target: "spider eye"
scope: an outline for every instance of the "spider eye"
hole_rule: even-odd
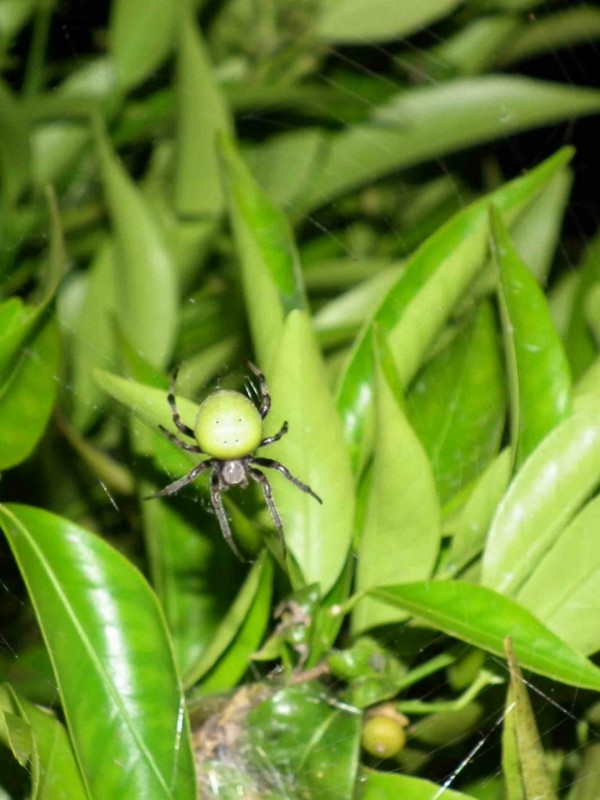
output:
[[[250,400],[239,392],[227,390],[220,390],[208,396],[200,405],[194,429],[194,434],[200,448],[209,455],[224,460],[240,458],[253,453],[261,442],[263,431],[262,419],[259,412]]]

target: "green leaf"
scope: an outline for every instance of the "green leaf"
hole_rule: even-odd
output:
[[[371,593],[382,600],[399,606],[443,632],[500,656],[504,655],[504,638],[511,636],[520,665],[534,672],[573,686],[598,690],[600,686],[600,669],[550,631],[527,610],[512,600],[485,587],[460,581],[428,581],[419,583],[397,585],[374,589]]]
[[[120,89],[129,90],[151,76],[166,58],[174,43],[175,26],[178,10],[178,4],[169,0],[116,0],[111,5],[109,32],[117,80]]]
[[[4,202],[9,206],[15,205],[29,181],[31,167],[30,156],[30,131],[25,117],[13,96],[4,82],[0,80],[0,139],[2,143],[0,154],[0,174],[2,178],[2,193]]]
[[[297,562],[307,584],[319,583],[323,595],[333,586],[345,563],[352,535],[354,508],[354,492],[347,450],[344,444],[340,421],[329,389],[326,370],[308,317],[304,312],[296,311],[288,315],[272,373],[268,374],[273,403],[270,419],[274,433],[284,419],[289,422],[289,434],[264,451],[264,455],[280,461],[322,498],[322,505],[273,471],[272,482],[275,500],[281,511],[287,545]]]
[[[270,770],[280,774],[280,785],[291,775],[298,794],[316,800],[346,800],[353,796],[357,769],[361,715],[358,710],[347,706],[336,706],[320,684],[307,682],[282,689],[249,713],[247,731],[252,748],[248,756],[254,759],[256,767],[264,769],[265,760]]]
[[[596,497],[586,505],[583,509],[562,532],[552,547],[540,560],[530,577],[517,594],[516,599],[533,613],[554,632],[573,647],[586,654],[594,653],[600,649],[600,555],[598,547],[598,533],[600,522],[600,498]]]
[[[32,800],[53,800],[58,789],[63,800],[87,800],[89,796],[82,780],[74,753],[66,730],[63,725],[50,710],[35,705],[19,695],[11,687],[0,687],[0,714],[2,707],[10,708],[17,719],[26,725],[31,741],[31,752],[29,756],[32,791]]]
[[[190,668],[185,677],[185,685],[191,686],[199,681],[213,668],[235,641],[256,608],[262,609],[265,605],[265,600],[268,609],[270,599],[273,574],[272,562],[265,551],[253,565],[246,577],[235,600],[225,615],[211,640],[198,659]],[[245,671],[248,665],[247,657],[250,653],[246,653],[246,658],[241,662]],[[230,687],[218,687],[217,691]],[[258,645],[253,645],[251,652]]]
[[[416,434],[407,420],[389,383],[383,367],[379,362],[376,368],[375,403],[375,443],[368,500],[363,529],[358,549],[357,592],[389,583],[393,580],[408,582],[430,578],[438,554],[441,531],[439,502],[436,491],[434,478],[428,457]],[[367,596],[354,609],[352,623],[354,632],[401,619],[406,615]]]
[[[401,379],[407,385],[414,376],[427,351],[457,304],[471,285],[482,266],[486,249],[488,225],[488,204],[493,201],[510,220],[514,220],[527,204],[565,164],[571,156],[571,150],[562,150],[525,176],[510,183],[459,213],[428,239],[409,260],[406,269],[380,305],[373,319],[388,335]],[[369,337],[365,331],[358,339],[341,379],[338,391],[338,406],[342,415],[345,435],[355,470],[361,464],[369,450],[367,423],[373,400],[373,362]]]
[[[416,777],[390,772],[378,772],[371,769],[363,768],[361,784],[363,788],[362,800],[411,800],[437,800],[441,798],[445,800],[475,800],[471,796],[446,788],[441,788],[438,784]]]
[[[57,392],[60,357],[60,343],[58,329],[54,320],[50,319],[45,325],[33,333],[10,375],[4,380],[0,389],[0,437],[2,444],[0,451],[0,470],[4,470],[19,464],[29,456],[43,435],[54,406]],[[9,304],[13,308],[16,298],[3,304],[4,309]]]
[[[499,296],[511,394],[511,439],[515,454],[515,464],[517,469],[548,433],[569,414],[571,405],[571,376],[566,356],[558,333],[555,328],[544,294],[514,248],[501,216],[492,205],[491,212],[491,227],[494,246],[493,253],[499,272]]]
[[[507,712],[515,714],[514,726],[522,778],[526,799],[541,798],[545,800],[558,800],[557,796],[552,787],[551,777],[543,746],[537,729],[535,716],[529,698],[518,662],[513,651],[512,642],[509,637],[505,643],[506,652],[510,675],[510,684],[508,698],[514,702],[514,707]]]
[[[231,140],[221,137],[221,150],[224,162],[230,214],[240,265],[246,305],[255,349],[260,364],[267,371],[271,368],[282,337],[285,317],[292,311],[307,308],[299,260],[290,225],[286,217],[257,185]]]
[[[563,529],[585,499],[600,482],[600,399],[595,395],[584,409],[575,413],[556,427],[538,446],[516,476],[498,509],[489,532],[483,559],[482,582],[504,593],[515,594],[534,571],[545,553],[552,547]]]
[[[115,232],[116,258],[116,298],[118,318],[126,337],[145,359],[155,366],[162,367],[169,360],[175,339],[178,301],[175,268],[169,251],[146,200],[121,165],[99,123],[94,127],[100,158],[101,174],[109,212]]]
[[[183,216],[202,215],[216,216],[223,210],[224,201],[217,147],[218,133],[231,133],[232,125],[226,105],[215,80],[209,58],[191,13],[183,13],[181,17],[177,77],[177,138],[175,152],[174,202],[177,213]]]
[[[505,448],[478,478],[472,491],[462,508],[447,524],[452,536],[449,552],[439,576],[446,578],[455,574],[464,568],[482,552],[489,527],[499,504],[503,497],[510,479],[512,466],[511,452]]]
[[[494,313],[490,305],[484,302],[469,323],[459,331],[447,347],[429,361],[412,384],[408,400],[408,416],[430,459],[442,503],[448,500],[482,471],[497,452],[504,426],[505,412],[505,387]]]
[[[164,622],[156,600],[140,573],[122,556],[97,537],[66,520],[39,509],[10,504],[0,507],[0,521],[24,579],[51,658],[72,742],[91,799],[104,800],[108,797],[131,798],[195,798],[194,773],[183,699]]]
[[[421,0],[418,4],[391,3],[386,0],[373,0],[368,5],[360,0],[338,0],[334,2],[329,1],[322,3],[321,13],[317,21],[314,33],[320,38],[332,44],[362,44],[366,41],[387,41],[408,36],[454,10],[460,4],[460,0]]]
[[[331,136],[328,154],[312,181],[312,192],[302,200],[302,210],[306,213],[367,182],[371,183],[389,172],[427,161],[498,137],[499,130],[505,136],[521,131],[581,115],[597,113],[600,109],[600,92],[529,79],[514,75],[492,75],[456,80],[402,92],[374,112],[370,123],[354,126]]]

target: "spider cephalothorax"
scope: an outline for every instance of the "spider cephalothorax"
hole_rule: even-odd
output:
[[[258,467],[275,469],[300,489],[322,502],[313,490],[290,473],[284,465],[272,459],[255,456],[254,452],[259,448],[277,442],[288,430],[288,425],[285,421],[277,434],[263,437],[263,421],[270,411],[271,400],[264,375],[255,365],[248,361],[247,365],[257,378],[260,390],[260,405],[259,409],[244,395],[237,391],[219,390],[209,395],[199,406],[194,429],[183,423],[177,410],[175,397],[176,369],[168,398],[175,427],[194,443],[188,443],[159,426],[166,437],[180,448],[189,452],[207,455],[207,459],[196,465],[188,474],[157,492],[153,497],[172,495],[193,481],[204,471],[211,470],[210,496],[224,537],[237,557],[244,560],[235,544],[221,498],[221,493],[233,486],[246,487],[250,478],[260,485],[285,551],[282,522],[272,496],[271,486],[267,477]]]

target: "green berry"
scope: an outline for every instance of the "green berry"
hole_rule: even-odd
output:
[[[363,747],[368,753],[377,758],[386,759],[396,756],[403,749],[406,739],[405,729],[397,720],[385,715],[376,715],[367,719],[363,726],[361,742]]]

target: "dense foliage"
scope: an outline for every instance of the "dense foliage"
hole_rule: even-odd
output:
[[[572,149],[566,146],[520,175],[497,158],[497,146],[512,134],[600,112],[600,91],[520,75],[525,60],[600,36],[600,12],[592,6],[517,0],[424,0],[418,3],[345,0],[113,1],[79,43],[74,3],[57,8],[47,0],[0,0],[0,289],[0,523],[5,539],[0,552],[0,798],[120,800],[218,798],[593,800],[600,796],[599,669],[591,659],[600,649],[600,359],[600,236],[582,254],[567,251],[559,239],[571,184]],[[173,367],[178,366],[177,404],[184,424],[193,427],[199,401],[219,386],[260,394],[248,357],[264,371],[272,401],[264,432],[272,437],[287,420],[290,432],[267,450],[323,498],[322,506],[274,471],[272,492],[283,521],[286,555],[258,485],[223,494],[241,562],[223,540],[204,475],[175,496],[146,499],[189,471],[202,456],[183,451],[158,429],[178,434],[167,398]]]

